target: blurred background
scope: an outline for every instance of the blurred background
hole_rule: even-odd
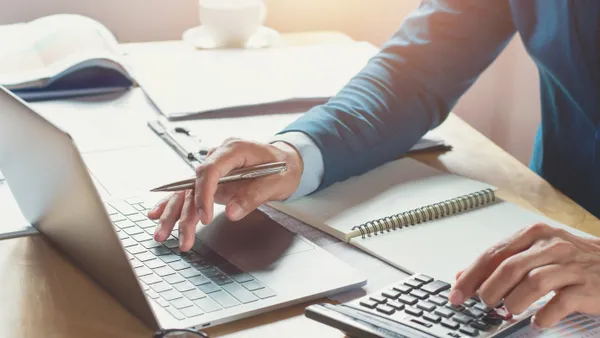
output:
[[[522,46],[520,39],[517,35],[500,56],[461,100],[453,111],[525,164],[529,162],[534,134],[540,119],[539,95],[537,70]],[[186,29],[198,25],[197,0],[24,0],[18,1],[0,0],[0,25],[30,20],[46,15],[60,13],[73,13],[89,16],[106,25],[121,42],[131,42],[180,39]],[[266,25],[285,33],[320,30],[341,31],[356,40],[365,40],[379,46],[400,26],[405,16],[418,6],[420,0],[265,0],[268,10]]]

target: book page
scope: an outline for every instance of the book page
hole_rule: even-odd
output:
[[[358,237],[352,239],[350,243],[395,266],[409,273],[419,272],[430,275],[435,278],[450,282],[454,281],[456,273],[468,267],[480,254],[493,245],[524,228],[540,222],[564,229],[578,236],[591,237],[590,235],[513,204],[503,201],[498,203],[440,219],[365,238]]]
[[[352,228],[370,221],[467,194],[490,188],[488,184],[451,174],[444,173],[410,158],[404,158],[386,164],[363,174],[335,184],[321,191],[294,201],[283,203],[273,203],[272,206],[283,212],[301,220],[345,241]]]
[[[107,28],[96,21],[82,16],[74,15],[60,14],[40,18],[27,23],[23,23],[0,26],[0,45],[12,47],[0,50],[0,84],[12,84],[50,77],[74,63],[86,58],[113,56],[119,55],[117,41]]]

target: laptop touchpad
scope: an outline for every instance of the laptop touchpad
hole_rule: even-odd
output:
[[[240,268],[246,271],[253,271],[273,268],[282,257],[313,249],[312,244],[294,234],[276,222],[260,211],[255,211],[236,223],[227,219],[224,213],[224,206],[215,205],[215,216],[213,222],[205,226],[199,225],[197,235],[215,251]]]

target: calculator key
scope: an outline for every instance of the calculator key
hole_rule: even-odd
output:
[[[184,297],[180,298],[170,301],[170,304],[174,306],[176,308],[180,310],[184,308],[192,306],[193,304],[191,301],[186,298],[182,298]]]
[[[207,296],[202,292],[199,290],[195,288],[195,289],[187,291],[182,293],[185,297],[193,301]]]
[[[472,307],[476,304],[478,303],[474,300],[472,299],[468,299],[462,304],[467,307]]]
[[[245,303],[250,303],[258,300],[258,298],[251,292],[244,288],[240,285],[235,283],[231,283],[222,286],[222,288],[242,303],[247,304]]]
[[[410,292],[410,295],[415,297],[419,299],[426,299],[430,296],[429,295],[428,293],[421,290],[419,290],[415,289]]]
[[[472,318],[466,315],[459,313],[457,313],[451,318],[455,321],[461,324],[469,324],[472,320]]]
[[[396,290],[392,290],[387,290],[382,293],[382,297],[383,296],[387,298],[393,299],[397,299],[401,294],[401,292]]]
[[[397,301],[393,300],[388,300],[386,304],[396,309],[396,310],[400,310],[404,309],[405,305]]]
[[[455,311],[456,312],[461,312],[465,310],[465,307],[461,305],[455,305],[457,306],[450,304],[452,303],[448,303],[447,305],[446,303],[446,307],[450,309]]]
[[[208,313],[220,310],[222,309],[222,307],[209,297],[205,297],[194,301],[194,304],[201,308],[204,312]]]
[[[481,322],[488,324],[492,326],[497,326],[503,323],[502,319],[495,317],[487,315],[480,319]]]
[[[166,307],[167,311],[176,318],[176,319],[181,320],[185,319],[185,316],[178,310],[172,307]]]
[[[491,330],[492,325],[489,324],[479,320],[475,321],[473,321],[470,325],[474,328],[483,331],[488,331],[490,328]]]
[[[153,248],[149,248],[149,250],[148,251],[153,253],[154,255],[159,256],[160,256],[172,253],[167,248],[162,246],[162,243],[160,247]]]
[[[224,291],[220,291],[210,294],[210,297],[218,303],[225,308],[228,308],[240,305],[240,302],[226,292]]]
[[[182,296],[178,291],[171,289],[160,293],[160,294],[165,300],[170,301],[177,299],[182,297]]]
[[[447,328],[455,330],[459,328],[460,326],[459,324],[449,319],[443,318],[442,319],[440,323],[443,326]]]
[[[449,309],[443,307],[439,307],[433,312],[437,315],[439,315],[445,318],[449,318],[455,314],[455,312]]]
[[[479,331],[476,329],[468,326],[464,326],[460,328],[459,331],[460,332],[472,337],[475,337],[479,335]]]
[[[373,309],[377,307],[378,303],[378,302],[375,301],[370,299],[364,299],[366,300],[362,300],[358,303],[362,306],[366,307],[370,309]]]
[[[427,328],[433,327],[431,326],[433,325],[429,323],[415,318],[411,318],[410,321],[414,323],[418,324]]]
[[[392,315],[395,311],[396,310],[392,307],[384,304],[379,304],[376,309],[377,311],[388,315]]]
[[[461,335],[455,332],[448,332],[448,336],[455,338],[461,338]]]
[[[479,318],[484,316],[485,314],[484,312],[477,309],[471,308],[467,308],[463,313],[474,318]]]
[[[421,301],[417,303],[417,307],[425,311],[430,312],[434,311],[436,308],[435,304],[425,301]]]
[[[198,289],[207,294],[208,294],[221,290],[217,285],[211,282],[212,283],[208,283],[197,286]]]
[[[397,300],[407,305],[412,305],[416,304],[418,300],[414,297],[409,295],[401,295]]]
[[[272,297],[276,295],[275,292],[270,289],[266,288],[265,288],[253,291],[253,293],[260,298],[263,299]]]
[[[203,313],[197,306],[193,306],[192,304],[192,306],[182,309],[181,311],[185,316],[189,318],[198,316],[203,314]]]
[[[424,283],[413,279],[409,279],[405,281],[404,280],[404,284],[409,286],[413,288],[420,288]]]
[[[423,316],[423,318],[431,322],[436,323],[440,322],[441,321],[441,317],[437,315],[430,313],[425,313]]]
[[[436,294],[443,291],[447,290],[451,288],[451,285],[447,283],[442,281],[437,280],[432,282],[421,287],[421,291],[422,290],[430,294]]]
[[[189,277],[189,281],[196,286],[204,284],[210,283],[210,280],[207,278],[201,275],[200,275],[190,278]]]
[[[401,284],[394,286],[393,289],[405,294],[406,294],[413,290],[412,289],[410,286],[404,284]]]
[[[414,278],[417,280],[424,283],[429,283],[433,281],[433,278],[425,275],[420,274],[422,275],[418,275]]]
[[[447,300],[443,298],[436,296],[430,296],[428,300],[433,303],[439,306],[442,306],[446,304],[447,302]]]
[[[477,302],[473,307],[473,308],[484,312],[487,313],[493,310],[492,308],[488,308],[484,303],[480,302]]]
[[[419,317],[420,316],[423,314],[423,311],[419,309],[413,307],[407,306],[404,311],[409,314],[415,316]]]
[[[385,297],[377,295],[373,295],[369,298],[375,301],[380,304],[382,304],[386,303],[387,299]]]

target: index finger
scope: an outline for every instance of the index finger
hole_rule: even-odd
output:
[[[518,232],[514,235],[494,246],[478,257],[474,263],[470,266],[461,274],[450,292],[449,299],[452,304],[461,304],[467,299],[475,294],[479,288],[499,266],[506,259],[529,248],[539,239],[550,237],[554,229],[542,223],[539,223],[522,230]]]

